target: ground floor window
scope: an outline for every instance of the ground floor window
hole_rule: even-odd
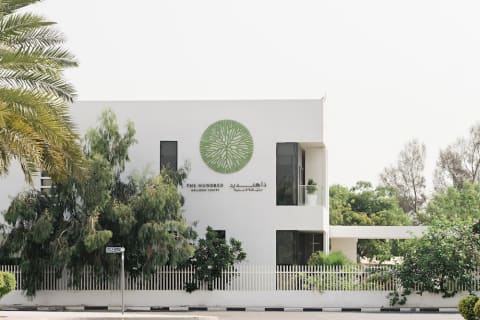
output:
[[[276,261],[277,265],[304,265],[307,263],[308,259],[313,252],[324,250],[323,236],[322,232],[301,231],[295,230],[276,230]]]

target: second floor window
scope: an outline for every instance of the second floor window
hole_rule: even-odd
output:
[[[160,141],[160,170],[167,167],[173,170],[177,170],[178,168],[178,157],[177,153],[178,149],[178,145],[177,141]]]

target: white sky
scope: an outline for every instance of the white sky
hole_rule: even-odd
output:
[[[381,169],[395,161],[398,153],[408,139],[417,138],[427,144],[427,177],[430,182],[439,149],[468,133],[468,128],[480,119],[480,5],[478,1],[406,0],[398,1],[376,0],[189,0],[47,0],[28,9],[56,21],[69,40],[67,45],[77,56],[81,67],[67,71],[67,76],[77,88],[80,100],[236,99],[318,98],[327,93],[327,123],[330,183],[352,184],[359,179],[377,182]]]

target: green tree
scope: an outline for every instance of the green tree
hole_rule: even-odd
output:
[[[475,220],[480,219],[480,185],[465,182],[461,188],[450,187],[444,190],[437,192],[430,201],[424,214],[420,215],[420,221],[424,224],[429,224],[436,220],[451,220],[456,221]]]
[[[403,262],[399,267],[397,272],[403,289],[408,293],[418,290],[419,295],[423,292],[441,293],[443,297],[451,297],[457,293],[458,288],[462,287],[471,292],[475,283],[475,271],[480,261],[480,241],[479,234],[475,232],[471,222],[455,222],[437,221],[430,227],[428,232],[420,238],[412,240],[406,242],[406,248]]]
[[[12,161],[18,161],[28,182],[32,182],[32,174],[41,170],[46,171],[53,179],[62,179],[74,172],[76,175],[83,164],[81,148],[68,112],[67,103],[73,101],[74,89],[63,77],[63,69],[78,65],[73,56],[68,50],[61,48],[65,38],[51,26],[55,23],[48,21],[42,17],[28,13],[19,13],[15,11],[39,0],[0,0],[0,171],[0,175],[7,174]]]
[[[330,224],[370,226],[368,225],[410,225],[411,222],[408,216],[399,206],[399,202],[393,189],[388,187],[378,187],[374,188],[371,183],[359,181],[354,187],[349,189],[339,185],[334,185],[330,187]],[[398,247],[397,241],[378,240],[366,239],[359,239],[357,250],[359,256],[371,259],[374,257],[381,260],[386,260],[390,258],[393,247]]]
[[[233,238],[230,239],[229,243],[224,239],[218,236],[217,232],[208,225],[205,239],[200,239],[197,247],[193,256],[190,260],[190,264],[195,267],[196,272],[195,273],[197,280],[207,283],[209,290],[212,290],[213,281],[221,276],[223,270],[234,265],[235,263],[243,261],[246,257],[246,255],[241,246],[241,242]],[[198,288],[195,283],[186,283],[186,290],[190,292]],[[227,283],[230,279],[225,279]]]
[[[169,264],[174,265],[187,259],[193,254],[194,248],[192,243],[197,235],[181,216],[181,196],[171,178],[164,173],[156,177],[145,179],[143,184],[139,184],[133,178],[127,177],[124,182],[121,178],[125,164],[128,160],[128,149],[135,142],[133,125],[128,124],[125,134],[120,134],[115,115],[107,111],[102,114],[99,128],[90,130],[86,140],[87,159],[85,173],[81,179],[73,176],[61,182],[55,183],[48,193],[33,191],[19,194],[12,202],[5,215],[10,232],[1,249],[1,257],[17,257],[24,274],[22,281],[28,295],[33,295],[44,279],[38,276],[46,266],[55,266],[60,270],[66,267],[73,271],[75,281],[81,278],[84,265],[92,265],[100,272],[115,274],[118,270],[118,264],[113,256],[104,254],[105,246],[112,244],[126,247],[126,270],[134,274],[140,272],[152,272],[158,265]],[[101,147],[100,146],[120,146],[122,147]]]

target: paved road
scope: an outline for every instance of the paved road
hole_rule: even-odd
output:
[[[175,313],[171,312],[167,313],[139,313],[127,312],[122,319],[121,313],[105,312],[25,312],[20,311],[8,312],[0,312],[0,318],[4,319],[15,320],[37,319],[38,320],[67,320],[106,319],[111,320],[124,319],[147,320],[159,319],[164,320],[179,320],[183,319],[188,320],[244,320],[248,319],[253,320],[259,319],[264,320],[275,320],[279,319],[292,320],[314,320],[318,319],[329,320],[361,320],[365,319],[374,320],[437,320],[460,320],[464,319],[458,314],[438,313],[365,313],[356,312],[354,313],[340,312],[183,312]]]

